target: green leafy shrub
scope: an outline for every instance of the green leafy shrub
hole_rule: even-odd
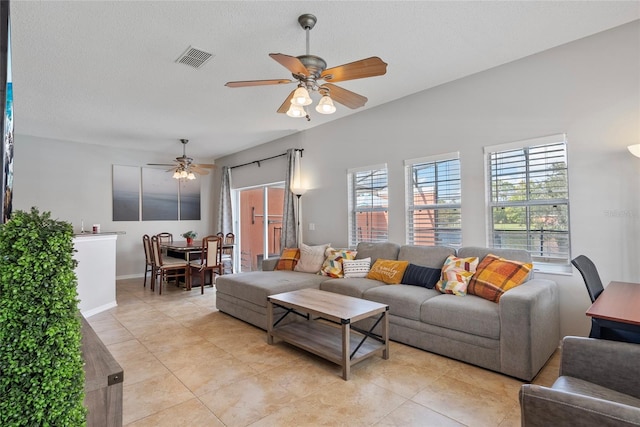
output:
[[[79,316],[76,283],[72,225],[68,223],[51,219],[50,212],[41,213],[33,207],[30,212],[16,211],[8,223],[0,225],[0,426],[82,426],[86,424],[86,411],[83,405],[84,395],[84,374],[81,350],[81,321]]]

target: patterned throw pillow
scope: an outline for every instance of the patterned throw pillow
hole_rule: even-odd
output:
[[[374,263],[366,277],[369,279],[379,280],[387,284],[399,284],[409,263],[408,261],[387,260],[379,258]]]
[[[488,254],[478,266],[476,272],[469,283],[468,289],[468,293],[476,295],[493,302],[499,302],[500,297],[507,291],[523,283],[527,278],[533,266],[532,263],[527,263],[509,260],[504,259],[492,254]]]
[[[441,279],[437,282],[436,287],[440,292],[445,293],[454,294],[460,296],[466,295],[467,286],[478,265],[478,257],[460,258],[450,255],[445,261],[442,270]]]
[[[325,251],[331,245],[329,244],[314,246],[309,246],[303,243],[300,243],[300,257],[298,262],[294,268],[294,271],[297,271],[311,273],[319,273],[325,258]]]
[[[365,278],[370,270],[371,257],[364,258],[355,260],[343,260],[343,268],[344,278]]]
[[[321,271],[322,275],[337,278],[343,277],[343,260],[351,260],[355,259],[356,251],[345,249],[338,249],[328,248],[325,253],[326,257],[322,265]]]
[[[419,286],[433,289],[441,276],[441,269],[420,266],[410,263],[404,273],[401,283],[403,284]]]
[[[297,248],[285,248],[283,251],[277,264],[275,270],[284,270],[293,271],[299,259],[300,255],[300,250]]]

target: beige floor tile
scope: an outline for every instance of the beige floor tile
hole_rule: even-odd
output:
[[[415,402],[438,412],[461,423],[471,426],[496,426],[504,419],[514,404],[511,399],[505,399],[502,395],[489,392],[480,386],[461,381],[448,375],[444,375],[434,383],[428,386],[411,399]]]
[[[128,424],[146,417],[178,404],[194,398],[194,395],[174,376],[169,374],[156,376],[147,380],[128,385],[123,386],[123,424]],[[125,382],[127,373],[125,370]]]
[[[313,394],[298,400],[274,412],[252,425],[252,427],[265,426],[286,426],[290,425],[303,426],[370,426],[381,420],[403,404],[406,399],[383,388],[364,380],[350,380],[330,384]]]
[[[256,376],[257,372],[244,363],[233,357],[214,360],[207,364],[199,363],[184,367],[173,372],[176,377],[197,396],[217,390],[224,386],[244,379],[248,377]]]
[[[122,366],[124,373],[124,384],[127,385],[147,380],[154,377],[171,374],[166,367],[159,359],[136,340],[131,340],[125,342],[114,344],[107,347],[116,360]]]
[[[216,365],[219,359],[232,358],[233,356],[206,340],[199,342],[195,342],[183,347],[162,352],[154,352],[154,354],[166,367],[172,371],[176,371],[193,365],[200,366]]]
[[[205,343],[207,341],[196,333],[181,325],[171,325],[172,332],[168,333],[163,329],[152,334],[146,335],[140,338],[140,342],[151,352],[163,352],[177,351],[187,346]]]
[[[556,350],[556,351],[534,379],[532,383],[549,387],[553,384],[558,377],[559,373],[560,361],[560,350]]]
[[[255,376],[235,382],[210,393],[200,396],[200,400],[227,426],[245,426],[257,421],[285,406],[293,402],[297,399],[296,395],[288,391],[269,378]]]
[[[422,427],[426,426],[433,427],[460,427],[465,425],[456,421],[430,409],[411,401],[407,401],[384,418],[374,426],[378,427]]]
[[[107,345],[118,343],[130,340],[135,339],[132,333],[118,322],[118,325],[110,329],[100,330],[102,331],[96,331],[96,333],[104,344]]]
[[[224,425],[204,404],[195,398],[163,410],[147,417],[127,425],[127,427],[223,427]]]
[[[523,382],[507,376],[491,371],[471,365],[460,362],[458,368],[448,371],[447,375],[460,381],[489,392],[495,395],[501,396],[502,399],[509,399],[514,403],[518,403],[518,393]]]
[[[275,367],[260,374],[260,376],[268,378],[276,382],[277,384],[296,396],[303,397],[313,394],[332,383],[342,382],[341,373],[341,368],[337,365],[323,359],[310,355],[302,355],[285,364]]]
[[[521,417],[520,404],[518,403],[511,408],[504,420],[499,424],[499,427],[521,427]]]

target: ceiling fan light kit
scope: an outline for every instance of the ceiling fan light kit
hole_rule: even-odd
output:
[[[183,146],[183,155],[179,157],[176,157],[173,164],[166,164],[148,163],[148,165],[155,166],[168,166],[172,167],[166,172],[173,172],[172,178],[180,180],[196,180],[196,174],[202,175],[206,175],[210,172],[206,169],[211,169],[216,166],[212,164],[195,164],[192,158],[186,156],[186,144],[190,141],[186,139],[179,139]]]
[[[268,55],[289,70],[295,80],[276,79],[226,82],[227,87],[241,87],[283,84],[297,82],[299,86],[292,91],[277,111],[293,118],[305,117],[310,120],[309,116],[304,107],[312,104],[310,92],[317,92],[321,94],[321,98],[315,110],[322,114],[333,114],[336,110],[335,101],[349,108],[354,109],[364,106],[367,101],[366,97],[332,84],[336,82],[385,75],[387,64],[378,57],[372,57],[328,69],[325,60],[309,53],[309,31],[314,28],[317,20],[313,14],[303,14],[298,19],[298,23],[306,32],[306,54],[295,57],[278,53],[272,53]],[[325,84],[318,84],[319,80],[326,80]]]

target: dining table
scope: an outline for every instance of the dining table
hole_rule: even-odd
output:
[[[640,334],[640,283],[612,281],[604,289],[602,293],[598,296],[593,304],[586,310],[586,315],[594,319],[601,327],[624,330]]]
[[[191,244],[185,241],[166,242],[161,244],[162,248],[167,250],[167,252],[171,252],[178,253],[188,261],[190,261],[193,254],[201,253],[203,248],[202,244],[202,240],[194,240]],[[223,243],[222,249],[233,249],[235,246],[235,244]]]

